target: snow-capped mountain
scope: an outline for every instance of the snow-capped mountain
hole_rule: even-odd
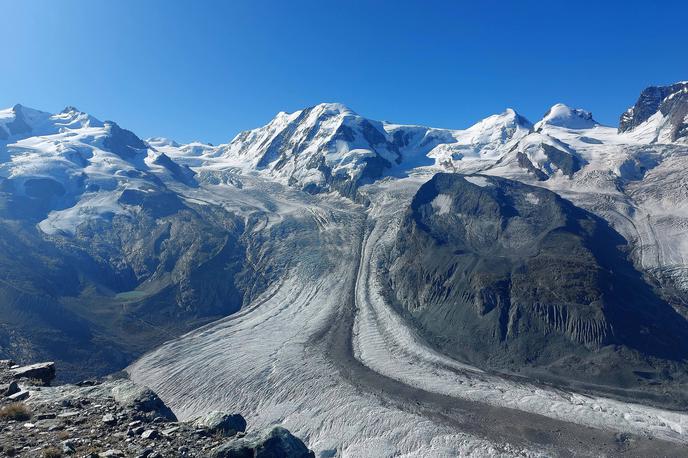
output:
[[[62,112],[55,114],[40,111],[17,104],[11,108],[0,110],[0,141],[6,142],[13,139],[55,134],[64,129],[77,129],[85,127],[102,127],[103,123],[95,118],[72,107],[66,107]]]
[[[555,126],[570,129],[585,129],[594,127],[599,124],[593,118],[590,112],[580,109],[571,108],[561,103],[557,103],[548,110],[543,117],[534,127],[536,131],[540,131],[546,126]]]
[[[400,152],[384,129],[382,123],[366,119],[341,104],[326,103],[289,114],[280,113],[268,124],[261,128],[241,133],[228,144],[218,149],[217,154],[228,165],[263,171],[309,192],[336,189],[346,195],[352,195],[358,185],[380,178],[384,169],[390,167],[401,160]]]
[[[39,226],[45,233],[74,232],[83,219],[106,216],[126,211],[118,200],[124,190],[145,192],[165,189],[161,176],[169,177],[170,181],[193,185],[193,172],[185,166],[180,166],[162,153],[156,151],[131,132],[110,121],[103,122],[70,106],[58,114],[51,114],[17,105],[11,109],[3,110],[0,127],[8,134],[0,146],[0,185],[7,194],[5,210],[8,215],[39,217]]]
[[[230,143],[214,147],[200,143],[180,145],[168,139],[152,138],[147,143],[181,163],[208,169],[235,169],[270,177],[312,193],[335,191],[347,196],[355,196],[359,187],[386,176],[402,176],[420,167],[438,167],[456,170],[480,167],[499,158],[532,130],[532,123],[511,109],[489,117],[464,130],[455,130],[389,123],[366,119],[342,104],[322,104],[289,114],[280,113],[264,127],[240,133]]]
[[[385,129],[392,135],[402,154],[402,165],[406,170],[419,166],[435,165],[452,170],[463,168],[466,162],[479,161],[492,161],[498,159],[534,129],[531,123],[512,109],[508,109],[503,113],[490,116],[470,127],[464,130],[437,129],[417,126],[386,124]]]
[[[214,146],[198,142],[182,145],[168,139],[152,138],[145,142],[112,122],[103,122],[72,107],[54,115],[19,105],[0,111],[0,177],[5,188],[22,197],[49,196],[50,204],[44,209],[94,215],[121,210],[111,195],[108,201],[94,191],[153,188],[163,186],[163,175],[173,182],[194,186],[197,178],[213,176],[223,170],[236,170],[268,177],[311,193],[336,191],[353,198],[360,187],[386,176],[400,177],[420,170],[475,171],[514,177],[526,175],[542,181],[558,174],[569,178],[586,164],[595,162],[608,151],[617,151],[618,173],[626,173],[634,160],[625,156],[647,144],[684,144],[688,101],[688,82],[661,88],[652,87],[643,91],[635,106],[622,115],[619,130],[601,125],[587,111],[556,104],[534,125],[511,109],[489,117],[464,130],[456,130],[394,124],[367,119],[341,104],[326,103],[289,114],[281,112],[266,126],[241,133],[227,144]],[[50,228],[52,223],[44,222],[42,226],[46,231],[73,230],[70,225]]]

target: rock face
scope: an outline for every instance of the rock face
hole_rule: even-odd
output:
[[[276,458],[280,457],[307,458],[315,458],[314,453],[307,448],[302,441],[294,436],[285,429],[281,427],[274,427],[274,428],[248,434],[245,437],[232,440],[212,450],[210,458]]]
[[[545,181],[554,176],[565,176],[570,178],[584,166],[585,162],[575,150],[565,143],[539,130],[526,136],[514,145],[512,149],[499,159],[492,167],[497,169],[505,167],[512,170],[522,170],[539,181]]]
[[[686,117],[688,113],[688,82],[683,82],[659,87],[651,86],[642,91],[635,105],[620,116],[619,132],[629,132],[648,122],[653,118],[661,118],[655,129],[660,130],[667,130],[667,140],[674,142],[688,137],[688,121]]]
[[[397,304],[437,346],[448,353],[473,362],[497,368],[540,367],[565,364],[565,358],[591,358],[618,346],[652,359],[678,361],[688,356],[688,330],[676,312],[658,297],[621,251],[626,242],[604,222],[547,190],[496,177],[438,174],[419,189],[408,210],[389,259],[386,279],[390,301]],[[609,361],[601,358],[589,363],[600,378],[614,376],[603,366]],[[568,375],[593,378],[586,369],[567,368]],[[641,364],[634,360],[627,365]]]

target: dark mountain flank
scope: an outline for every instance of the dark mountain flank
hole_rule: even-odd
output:
[[[685,320],[663,301],[628,259],[625,250],[627,242],[603,220],[579,208],[548,190],[497,177],[438,174],[419,189],[408,208],[385,269],[388,296],[431,342],[448,354],[484,367],[599,384],[613,384],[627,388],[646,385],[646,379],[671,379],[682,366],[688,354],[688,327]]]

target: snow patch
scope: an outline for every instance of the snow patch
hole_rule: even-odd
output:
[[[540,202],[539,198],[534,194],[532,193],[527,193],[526,196],[526,200],[530,203],[536,205],[538,205]]]
[[[491,186],[492,184],[488,178],[484,176],[464,176],[464,179],[469,182],[480,187],[482,187]]]
[[[450,212],[451,208],[452,201],[452,197],[447,194],[439,194],[432,200],[431,204],[434,210],[440,215],[446,214]]]

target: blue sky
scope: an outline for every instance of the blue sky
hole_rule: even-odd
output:
[[[556,101],[587,109],[602,123],[616,124],[619,114],[634,101],[643,87],[688,79],[688,26],[688,2],[566,1],[356,1],[144,1],[0,0],[0,107],[18,103],[48,111],[58,111],[70,104],[103,119],[111,119],[145,137],[160,135],[187,142],[195,139],[217,143],[228,141],[241,130],[263,125],[279,111],[292,111],[324,101],[344,103],[361,114],[374,119],[463,129],[484,117],[511,106],[534,122]]]

